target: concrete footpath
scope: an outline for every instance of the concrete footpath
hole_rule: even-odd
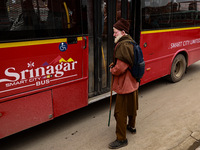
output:
[[[188,68],[188,72],[180,82],[173,84],[163,79],[161,79],[145,85],[140,88],[139,93],[139,109],[136,122],[137,134],[133,135],[127,132],[127,137],[129,144],[125,147],[121,148],[120,150],[195,150],[200,150],[199,146],[200,144],[200,62],[198,62]],[[114,102],[113,100],[112,113],[110,127],[107,127],[109,110],[109,99],[89,105],[89,106],[60,117],[56,119],[41,125],[0,140],[0,150],[108,150],[108,144],[115,140],[115,120],[113,115],[114,109]]]
[[[199,144],[200,146],[199,140],[200,142],[200,67],[199,62],[189,68],[187,73],[184,77],[182,81],[172,84],[165,82],[165,84],[160,82],[145,86],[140,89],[140,109],[138,113],[137,126],[138,132],[133,141],[128,142],[135,145],[133,149],[140,150],[146,149],[153,150],[192,150],[196,149]],[[146,87],[149,90],[145,90]],[[150,86],[152,87],[149,89]]]

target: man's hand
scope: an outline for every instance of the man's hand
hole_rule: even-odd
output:
[[[108,66],[111,68],[115,67],[114,66],[114,63],[113,62]]]

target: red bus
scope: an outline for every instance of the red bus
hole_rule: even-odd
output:
[[[142,1],[134,0],[0,0],[0,109],[0,139],[26,129],[50,120],[67,113],[109,96],[111,75],[108,67],[113,58],[113,25],[117,19],[122,17],[128,19],[131,24],[130,34],[141,47],[143,51],[146,65],[145,72],[141,85],[159,78],[166,76],[173,82],[180,81],[187,67],[200,59],[200,43],[199,0],[140,0]]]

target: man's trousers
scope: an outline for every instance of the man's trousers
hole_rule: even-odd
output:
[[[115,109],[114,115],[116,120],[116,130],[117,140],[125,140],[126,138],[127,119],[128,116],[128,125],[132,127],[133,128],[135,128],[135,123],[138,107],[138,90],[128,94],[117,94],[116,100]]]

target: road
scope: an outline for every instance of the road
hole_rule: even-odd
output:
[[[173,84],[164,79],[160,79],[142,86],[139,91],[139,108],[136,125],[137,130],[137,134],[133,135],[127,132],[127,137],[129,142],[128,146],[120,149],[123,150],[188,150],[196,149],[194,147],[199,144],[200,136],[200,61],[189,67],[187,73],[180,82]],[[75,111],[38,126],[32,128],[0,140],[0,150],[107,150],[109,143],[115,140],[115,120],[113,116],[114,104],[112,107],[112,114],[110,127],[108,127],[109,103],[109,98],[92,104],[84,108]]]

